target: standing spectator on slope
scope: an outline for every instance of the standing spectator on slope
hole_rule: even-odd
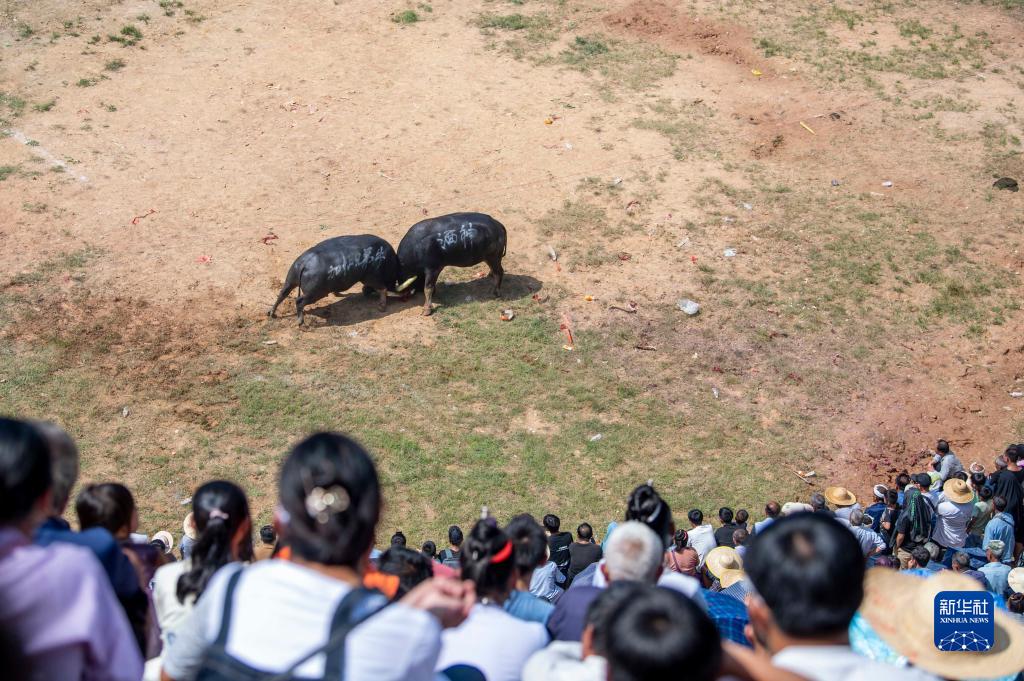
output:
[[[705,560],[708,553],[717,546],[714,530],[711,525],[703,523],[704,517],[702,512],[698,509],[691,509],[688,514],[688,519],[692,528],[688,531],[689,545],[696,550],[699,558],[699,566],[703,566]]]
[[[253,548],[253,560],[257,561],[269,559],[273,556],[278,538],[273,526],[268,524],[261,527],[259,531],[259,544]]]
[[[17,648],[35,679],[69,681],[101,679],[112,681],[136,681],[142,676],[142,659],[134,637],[103,568],[89,549],[59,541],[47,546],[32,545],[31,538],[38,525],[53,513],[49,448],[41,435],[28,423],[0,417],[0,618],[6,633],[18,639]]]
[[[781,511],[781,507],[779,503],[775,501],[769,501],[765,507],[765,519],[755,523],[753,534],[757,534],[763,531],[775,521],[780,515]]]
[[[589,565],[600,560],[602,556],[602,551],[600,546],[594,543],[593,530],[589,523],[581,523],[577,529],[577,539],[569,546],[570,560],[570,565],[568,573],[568,579],[569,583]]]
[[[876,532],[881,532],[880,521],[886,507],[886,497],[888,490],[884,485],[878,484],[873,487],[874,502],[864,510],[865,515],[871,518],[872,522],[872,529]]]
[[[815,513],[801,513],[777,521],[751,544],[744,567],[756,591],[748,599],[751,625],[757,645],[772,656],[772,664],[815,681],[851,681],[855,679],[884,679],[888,681],[936,681],[930,675],[869,660],[855,653],[849,646],[849,625],[863,598],[865,567],[858,544],[850,532],[836,523]]]
[[[915,475],[915,486],[907,491],[905,497],[906,503],[896,523],[895,529],[896,537],[893,547],[893,553],[900,562],[901,568],[906,569],[914,548],[923,547],[930,537],[933,512],[932,504],[925,495],[930,484],[930,478],[924,473]]]
[[[352,679],[431,681],[440,645],[440,627],[461,621],[469,605],[463,584],[449,580],[431,580],[417,587],[398,603],[385,608],[386,597],[362,588],[362,571],[367,562],[382,507],[377,472],[367,452],[355,441],[337,433],[317,433],[296,444],[282,465],[279,482],[278,533],[291,551],[290,560],[263,561],[246,567],[233,564],[220,569],[209,582],[187,622],[183,623],[164,657],[163,679],[191,681],[201,672],[208,675],[213,664],[224,678],[244,678],[284,672],[303,678],[322,678],[326,671]]]
[[[973,505],[972,516],[968,529],[967,546],[980,546],[980,541],[984,534],[986,526],[994,515],[993,492],[988,486],[980,486],[976,490],[977,499]]]
[[[563,578],[568,576],[571,560],[570,547],[573,541],[571,533],[560,531],[560,520],[558,516],[551,514],[546,514],[543,519],[543,524],[548,536],[548,543],[551,560],[555,563]]]
[[[907,471],[903,471],[896,476],[895,481],[895,488],[898,494],[898,503],[901,508],[905,505],[905,491],[907,487],[913,483],[911,476]]]
[[[1016,446],[1011,445],[1004,454],[996,458],[995,464],[997,469],[989,478],[988,484],[993,490],[993,495],[1002,497],[1005,501],[1005,512],[1012,516],[1014,527],[1014,546],[1008,547],[1013,555],[1017,555],[1019,548],[1015,545],[1024,544],[1024,489],[1022,485],[1024,481],[1024,471],[1015,463],[1019,455]]]
[[[1006,501],[1002,496],[997,496],[992,499],[994,515],[987,525],[982,539],[978,547],[968,547],[963,550],[972,558],[972,566],[977,567],[986,563],[986,548],[992,540],[1002,541],[1005,551],[1001,557],[1002,562],[1009,564],[1013,559],[1012,545],[1015,537],[1015,521],[1006,510]]]
[[[438,560],[445,566],[456,570],[460,569],[460,557],[461,547],[464,540],[463,532],[460,527],[456,525],[449,526],[448,535],[449,547],[441,551],[438,555]]]
[[[506,532],[513,545],[514,552],[515,580],[515,587],[504,604],[505,611],[521,620],[537,622],[545,625],[554,607],[552,603],[532,592],[532,581],[535,570],[547,564],[547,539],[543,529],[531,515],[523,514],[513,518],[506,528]],[[552,579],[551,586],[555,587]]]
[[[1008,584],[1008,576],[1011,570],[1010,566],[1000,560],[1005,548],[1004,543],[998,540],[991,540],[986,546],[986,553],[987,563],[978,569],[989,583],[989,591],[997,595],[1005,597],[1011,593]]]
[[[679,573],[697,578],[697,571],[700,560],[696,550],[688,545],[688,533],[684,530],[680,529],[675,532],[674,545],[666,551],[663,563],[664,570]]]
[[[516,575],[513,543],[503,530],[481,520],[473,528],[467,540],[462,557],[462,575],[475,585],[477,601],[466,620],[456,628],[444,632],[442,649],[435,668],[441,671],[453,665],[468,665],[479,669],[489,681],[518,681],[526,662],[530,656],[547,645],[549,638],[543,625],[518,619],[504,610],[504,605],[513,590]]]
[[[936,524],[931,538],[943,551],[938,560],[947,566],[951,566],[953,554],[965,547],[968,534],[968,528],[974,508],[972,501],[974,496],[967,483],[956,477],[947,480],[943,487],[936,508]]]
[[[886,504],[885,509],[879,519],[879,533],[885,542],[886,546],[885,553],[889,554],[893,553],[893,547],[896,535],[895,526],[901,511],[899,500],[899,493],[893,489],[887,491],[885,500]]]
[[[936,454],[934,460],[938,465],[938,472],[939,474],[936,489],[941,489],[944,485],[954,474],[964,472],[964,468],[960,460],[955,453],[951,451],[949,444],[946,440],[940,439],[936,446]]]
[[[196,490],[192,498],[192,514],[197,530],[197,539],[188,558],[159,567],[153,579],[153,600],[164,652],[171,646],[179,629],[192,612],[195,602],[203,593],[214,574],[225,565],[246,559],[253,554],[251,535],[251,521],[247,499],[240,487],[228,481],[218,480],[205,483]],[[146,662],[144,681],[157,681],[160,677],[162,655]]]
[[[715,540],[717,546],[725,546],[734,547],[733,538],[733,534],[739,527],[734,521],[734,515],[732,509],[727,507],[723,507],[719,509],[718,517],[722,524],[714,533]]]

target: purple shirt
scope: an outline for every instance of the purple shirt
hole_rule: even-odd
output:
[[[34,545],[19,530],[0,526],[0,620],[6,623],[18,637],[22,650],[29,659],[33,679],[139,681],[143,671],[142,659],[126,617],[99,562],[87,548],[60,543],[44,547]]]

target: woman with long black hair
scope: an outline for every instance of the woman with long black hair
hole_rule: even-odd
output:
[[[247,499],[243,490],[230,481],[216,480],[201,485],[193,494],[192,513],[197,532],[196,540],[188,559],[166,565],[158,569],[153,580],[153,600],[164,649],[173,641],[176,631],[187,618],[215,572],[228,563],[250,560],[252,555],[251,520]],[[158,680],[162,659],[158,657],[147,662],[145,681]]]

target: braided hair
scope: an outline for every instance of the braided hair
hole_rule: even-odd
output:
[[[250,560],[253,554],[251,531],[247,532],[236,552],[233,546],[233,540],[240,528],[247,522],[251,530],[251,521],[247,499],[243,490],[233,483],[225,480],[214,480],[201,485],[193,496],[193,517],[198,535],[190,557],[191,568],[180,576],[176,588],[176,596],[182,604],[189,595],[199,599],[215,572],[225,565],[236,560]]]
[[[635,488],[628,498],[625,516],[626,521],[638,521],[646,525],[658,535],[666,548],[672,544],[674,529],[674,524],[669,504],[655,491],[652,480]]]

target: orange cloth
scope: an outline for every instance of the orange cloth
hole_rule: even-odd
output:
[[[373,571],[365,574],[363,578],[363,583],[365,587],[379,590],[383,593],[390,599],[394,597],[398,590],[399,586],[399,578],[394,575],[385,574],[378,571]]]

